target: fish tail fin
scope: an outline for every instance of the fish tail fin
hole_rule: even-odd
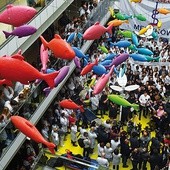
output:
[[[112,24],[110,25],[106,28],[106,30],[110,35],[112,35],[112,31],[113,25]]]
[[[110,42],[110,47],[116,46],[115,45],[115,43]]]
[[[154,61],[159,62],[160,57],[156,57],[154,60]]]
[[[13,35],[9,32],[5,31],[2,32],[5,34],[5,38],[7,39],[10,35]]]
[[[127,20],[123,21],[128,24],[130,22]]]
[[[84,108],[82,104],[79,109],[80,109],[81,112],[84,112]]]
[[[139,105],[137,104],[132,104],[132,106],[137,112],[139,109]]]
[[[121,29],[120,31],[119,29],[117,32],[118,35],[122,33]]]
[[[95,65],[98,65],[98,58],[96,58],[95,63]]]
[[[45,51],[48,47],[48,43],[44,38],[43,36],[40,36],[41,41],[44,46]]]
[[[52,154],[55,154],[55,149],[56,145],[54,143],[50,142],[46,142],[45,144],[48,148]]]
[[[59,71],[54,71],[56,72],[53,72],[49,74],[43,74],[43,77],[45,81],[46,81],[50,88],[51,88],[55,87],[55,83],[54,80],[57,76],[59,73]]]

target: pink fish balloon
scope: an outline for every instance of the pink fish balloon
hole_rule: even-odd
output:
[[[45,49],[44,45],[42,44],[41,43],[40,52],[40,57],[42,66],[41,71],[44,73],[46,73],[48,60],[49,60],[48,51],[48,49]]]
[[[29,21],[36,15],[37,11],[33,7],[25,6],[19,5],[21,6],[15,6],[11,4],[9,6],[8,4],[6,10],[3,11],[0,15],[0,22],[3,23],[11,25],[15,27],[18,27],[25,24]]]
[[[99,79],[94,87],[93,94],[95,94],[95,95],[100,93],[105,87],[109,80],[113,72],[114,66],[115,65],[113,65],[110,70],[109,73],[105,74],[104,73],[100,79]]]
[[[83,39],[87,40],[91,40],[100,39],[100,38],[104,33],[109,32],[107,33],[112,34],[112,28],[113,26],[111,25],[106,28],[103,26],[99,24],[101,23],[97,22],[95,24],[90,27],[85,31],[83,35]]]

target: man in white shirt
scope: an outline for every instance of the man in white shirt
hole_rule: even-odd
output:
[[[139,108],[139,120],[141,120],[141,114],[143,110],[143,115],[146,119],[146,117],[148,113],[149,108],[148,110],[149,105],[150,97],[145,90],[144,94],[142,94],[139,98],[140,107]]]
[[[105,153],[102,153],[100,158],[99,156],[96,161],[98,162],[99,166],[98,170],[107,170],[109,167],[109,162],[105,157]]]

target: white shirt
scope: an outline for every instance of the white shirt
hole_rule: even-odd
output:
[[[105,158],[110,159],[112,158],[112,154],[113,150],[110,146],[109,148],[105,146],[104,145]]]
[[[143,93],[139,98],[139,101],[142,106],[145,106],[150,99],[150,96],[148,95],[145,96]]]
[[[100,146],[100,142],[97,146],[98,150],[98,156],[102,156],[100,155],[104,152],[104,148]]]
[[[108,167],[109,165],[109,163],[107,159],[102,157],[98,157],[96,161],[97,161],[100,166],[104,167]]]
[[[114,151],[120,144],[120,138],[118,141],[112,140],[111,141],[111,146],[113,150]]]

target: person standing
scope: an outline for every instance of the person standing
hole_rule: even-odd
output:
[[[115,149],[113,153],[113,169],[117,168],[115,169],[118,170],[119,170],[119,166],[121,157],[123,155],[120,154],[118,149]]]
[[[95,141],[97,137],[97,134],[95,132],[95,127],[92,126],[90,129],[90,131],[88,133],[89,138],[91,142],[90,145],[90,153],[94,153],[93,152],[95,146],[95,142],[97,141]]]
[[[11,101],[11,100],[14,96],[14,92],[13,88],[4,84],[3,86],[4,88],[3,89],[4,97],[6,101]]]
[[[102,155],[100,156],[95,160],[98,162],[99,166],[98,170],[108,170],[109,166],[109,162],[105,157],[105,153],[104,152],[100,154]]]
[[[58,150],[59,140],[59,135],[58,131],[59,127],[55,125],[52,126],[51,136],[52,142],[56,145],[55,150],[56,152]]]
[[[107,109],[108,111],[107,100],[108,102],[107,95],[106,91],[103,91],[101,96],[99,100],[99,108],[101,115],[102,118],[104,114],[105,116]]]
[[[83,141],[84,145],[83,152],[83,157],[88,158],[89,158],[90,150],[90,146],[91,142],[88,135],[88,132],[84,132],[83,137],[84,135],[84,140]]]
[[[105,158],[108,159],[109,163],[111,161],[112,157],[113,149],[111,148],[111,144],[109,143],[107,143],[104,147]]]
[[[129,141],[130,140],[126,139],[125,140],[121,142],[121,149],[122,159],[123,167],[126,168],[128,167],[127,162],[128,157],[129,159],[130,153]]]
[[[143,116],[146,118],[147,115],[149,110],[148,105],[149,105],[150,97],[147,93],[146,90],[141,96],[140,94],[139,100],[140,104],[139,111],[139,120],[141,120],[141,115],[143,111]]]
[[[72,145],[77,147],[77,143],[76,145],[77,139],[77,134],[76,136],[77,132],[77,125],[74,123],[76,122],[72,122],[70,130],[71,130],[71,134],[70,132],[71,138],[71,143],[74,144]]]

